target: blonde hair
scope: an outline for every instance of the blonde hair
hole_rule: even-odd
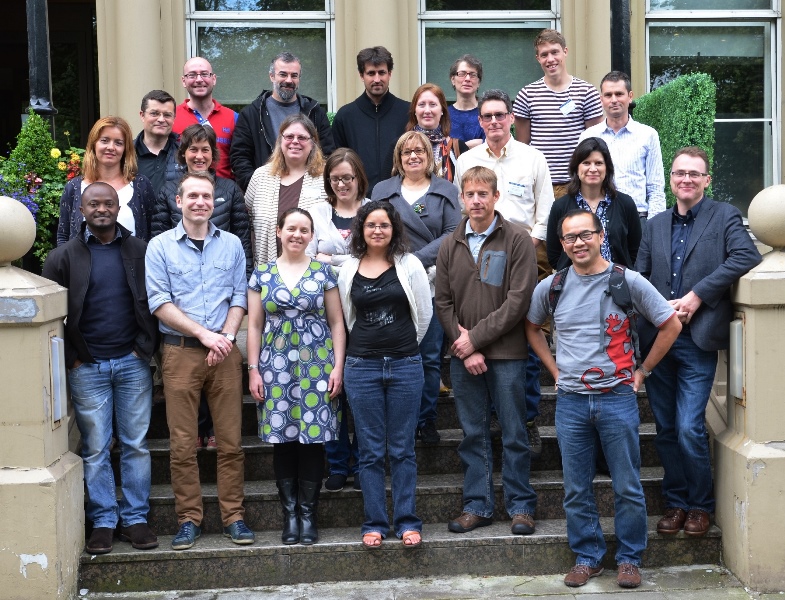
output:
[[[422,133],[418,131],[406,131],[398,140],[394,149],[392,176],[399,175],[402,177],[406,174],[403,169],[403,163],[401,155],[405,146],[409,141],[414,140],[421,143],[426,152],[427,160],[427,165],[426,174],[433,175],[436,169],[432,145],[429,139]]]
[[[304,127],[312,139],[312,147],[306,161],[306,170],[311,177],[318,177],[322,175],[324,169],[325,159],[320,147],[318,133],[312,121],[305,115],[301,113],[297,113],[286,118],[280,126],[274,149],[272,154],[267,164],[270,164],[270,174],[274,176],[283,176],[288,174],[289,170],[286,164],[282,148],[282,140],[283,132],[296,123]]]
[[[95,151],[96,144],[105,128],[110,127],[116,127],[122,132],[125,145],[123,155],[120,162],[121,172],[126,183],[131,182],[137,175],[138,169],[132,133],[129,125],[123,118],[115,116],[108,116],[100,119],[94,124],[89,134],[84,155],[82,168],[85,179],[92,182],[99,181],[99,167]]]

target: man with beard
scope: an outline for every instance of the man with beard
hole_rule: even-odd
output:
[[[269,68],[269,77],[273,87],[272,91],[265,90],[249,105],[242,110],[236,125],[230,151],[230,161],[237,183],[244,192],[255,170],[266,163],[275,145],[281,123],[289,116],[299,111],[307,116],[314,124],[318,132],[320,146],[326,157],[335,149],[332,132],[326,113],[316,100],[297,93],[301,77],[302,69],[300,59],[289,52],[282,52],[273,59]]]

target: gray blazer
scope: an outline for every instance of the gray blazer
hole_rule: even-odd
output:
[[[733,317],[730,288],[742,276],[761,262],[762,258],[743,224],[740,211],[732,205],[715,201],[704,196],[689,239],[682,266],[682,294],[692,291],[704,302],[690,321],[689,329],[692,339],[698,347],[706,351],[713,351],[729,348],[729,324]],[[671,243],[672,209],[668,209],[649,220],[644,230],[636,262],[635,269],[647,278],[666,299],[671,300]],[[656,329],[650,324],[643,321],[640,328],[641,348],[647,347],[656,334]]]

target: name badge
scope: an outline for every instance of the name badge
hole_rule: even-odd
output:
[[[508,182],[507,187],[506,194],[521,197],[525,195],[526,186],[523,184],[515,182]]]
[[[577,108],[573,100],[571,98],[562,104],[559,109],[564,116],[566,116]]]

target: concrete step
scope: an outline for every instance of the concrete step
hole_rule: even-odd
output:
[[[417,515],[426,523],[444,522],[459,515],[462,509],[463,475],[455,474],[418,475],[416,499]],[[247,481],[245,485],[245,522],[255,531],[264,530],[281,531],[282,517],[275,481]],[[322,489],[319,504],[319,523],[324,528],[357,527],[364,521],[362,494],[347,484],[343,490],[332,492]],[[562,471],[537,471],[532,473],[530,480],[538,496],[536,519],[565,519],[563,508],[564,491]],[[174,535],[178,529],[172,487],[166,483],[152,486],[148,522],[158,535]],[[640,472],[649,515],[661,515],[664,511],[661,493],[662,467],[644,467]],[[203,531],[207,533],[222,533],[216,484],[203,484],[202,491],[204,512]],[[614,512],[613,493],[609,476],[598,475],[595,479],[594,490],[600,516],[612,516]],[[495,497],[495,518],[501,520],[508,518],[505,511],[501,478],[498,474],[494,477]],[[388,477],[386,484],[389,510],[392,506],[390,481]]]
[[[502,521],[466,534],[450,534],[444,522],[424,525],[422,547],[406,550],[398,539],[390,536],[378,550],[366,550],[360,543],[360,527],[320,529],[320,543],[310,546],[283,546],[278,531],[260,532],[253,546],[238,546],[219,534],[204,534],[191,550],[174,552],[170,548],[171,536],[161,536],[159,549],[145,551],[133,550],[129,543],[116,542],[111,554],[95,556],[81,554],[79,587],[95,592],[121,592],[214,589],[346,580],[370,581],[403,577],[432,577],[461,575],[512,576],[566,573],[576,560],[567,543],[565,520],[542,520],[537,522],[537,531],[531,536],[510,535],[509,521]],[[664,537],[656,534],[656,517],[649,517],[648,548],[643,556],[643,566],[652,568],[696,564],[718,564],[721,560],[721,532],[715,525],[705,537],[695,539],[684,536]],[[601,522],[608,545],[604,566],[614,569],[615,538],[612,518],[602,518]]]

